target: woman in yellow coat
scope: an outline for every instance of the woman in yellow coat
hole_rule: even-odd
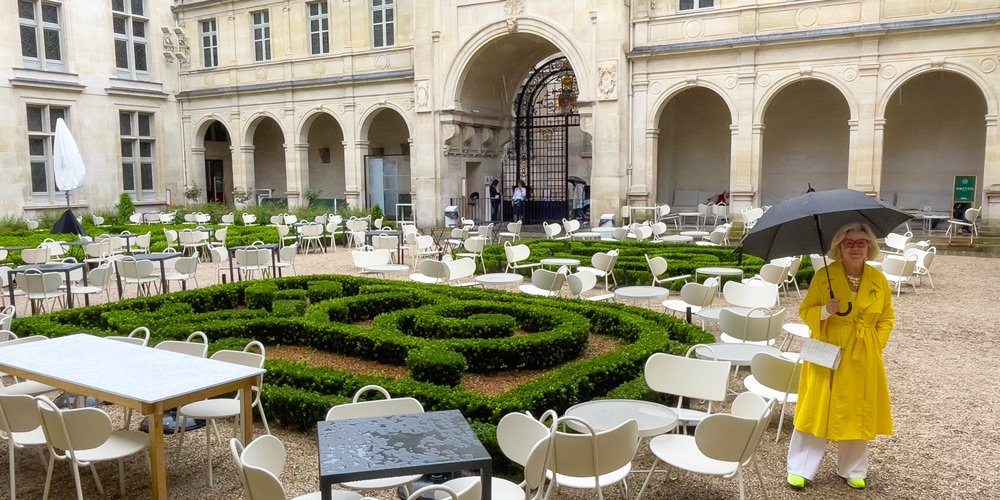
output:
[[[895,321],[892,303],[892,290],[883,273],[864,263],[878,255],[877,239],[866,224],[851,224],[839,229],[832,242],[829,257],[836,260],[828,266],[829,278],[826,272],[816,273],[800,309],[800,316],[809,327],[815,339],[839,346],[842,350],[841,361],[836,370],[806,362],[802,367],[794,430],[788,453],[788,482],[792,487],[801,488],[814,478],[829,440],[838,441],[838,472],[852,488],[865,488],[868,465],[867,443],[879,435],[891,435],[893,428],[887,380],[882,355]],[[842,316],[837,313],[846,311],[848,302],[853,303],[850,312]],[[830,289],[838,299],[830,299]]]

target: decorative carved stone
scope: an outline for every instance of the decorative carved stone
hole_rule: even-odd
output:
[[[429,80],[417,80],[414,84],[414,101],[416,112],[426,112],[430,111],[429,94]]]
[[[613,100],[617,99],[617,79],[618,61],[606,61],[599,64],[597,73],[598,83],[598,100]]]

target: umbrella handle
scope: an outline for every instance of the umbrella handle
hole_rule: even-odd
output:
[[[848,302],[847,310],[844,312],[837,312],[836,314],[839,316],[846,316],[850,314],[853,308],[853,306],[852,302]]]

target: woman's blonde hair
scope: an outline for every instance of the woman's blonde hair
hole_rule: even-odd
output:
[[[866,223],[853,223],[843,226],[834,236],[827,256],[834,260],[840,260],[842,256],[840,245],[845,240],[848,233],[855,231],[863,232],[869,243],[868,247],[867,260],[873,260],[879,253],[877,238],[871,228]]]

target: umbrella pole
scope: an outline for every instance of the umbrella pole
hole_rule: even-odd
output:
[[[823,259],[826,259],[827,250],[825,247],[825,241],[823,237],[818,215],[813,215],[814,220],[816,225],[817,233],[819,237],[820,245]],[[838,311],[836,314],[840,316],[846,316],[852,311],[853,305],[849,300],[847,310],[842,313]],[[831,279],[828,265],[823,266],[828,279],[828,284],[831,283]],[[829,295],[831,300],[835,299],[835,296],[831,286],[829,286]]]
[[[68,209],[70,209],[70,194],[69,190],[66,190],[65,193],[67,208]]]

